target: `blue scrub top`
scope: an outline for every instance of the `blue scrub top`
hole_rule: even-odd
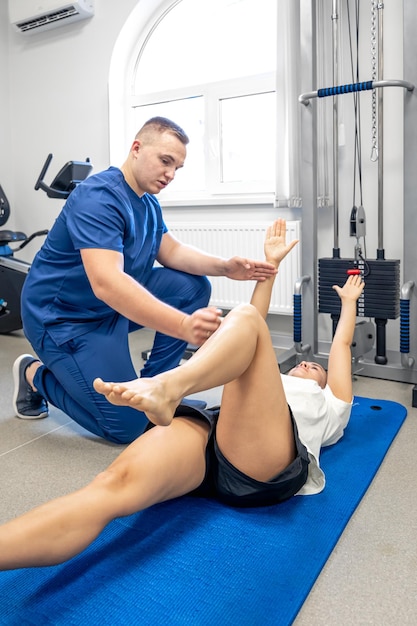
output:
[[[167,228],[163,220],[161,208],[156,198],[149,194],[139,197],[126,182],[120,169],[111,167],[106,171],[90,176],[72,192],[34,260],[24,284],[22,295],[22,318],[29,337],[34,331],[38,338],[46,327],[58,345],[91,330],[91,324],[96,325],[103,319],[114,315],[114,310],[94,295],[82,264],[80,250],[90,248],[108,249],[122,253],[124,258],[124,271],[141,283],[145,282],[151,271],[158,252],[162,237]]]

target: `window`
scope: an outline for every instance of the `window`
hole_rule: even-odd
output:
[[[275,191],[276,153],[276,115],[277,0],[178,0],[165,4],[165,13],[153,16],[142,36],[140,47],[136,50],[132,73],[132,89],[129,104],[130,113],[126,127],[130,141],[144,121],[155,115],[170,117],[184,128],[190,138],[186,166],[178,172],[174,183],[160,194],[165,204],[181,200],[213,202],[246,198],[252,202],[257,199],[271,200]]]

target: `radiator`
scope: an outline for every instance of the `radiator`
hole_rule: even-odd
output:
[[[271,222],[253,223],[225,223],[217,224],[202,222],[172,222],[169,226],[170,232],[183,243],[192,245],[209,253],[227,258],[237,255],[257,260],[264,260],[263,245],[266,229]],[[269,313],[293,315],[293,297],[295,281],[300,277],[300,243],[290,253],[280,267],[279,273],[274,285]],[[249,302],[254,285],[254,281],[241,281],[231,280],[224,277],[209,277],[212,287],[211,304],[227,310],[243,302]],[[287,222],[287,242],[299,238],[300,226],[300,221]]]

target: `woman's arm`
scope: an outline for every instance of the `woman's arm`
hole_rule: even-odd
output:
[[[267,229],[264,244],[265,259],[275,268],[277,274],[280,263],[295,246],[299,240],[294,240],[287,244],[286,241],[286,221],[283,219],[278,219]],[[258,282],[255,286],[251,300],[251,304],[255,306],[263,317],[266,318],[269,309],[272,291],[276,274],[274,274],[262,282]]]
[[[341,300],[341,312],[329,354],[327,382],[333,394],[338,398],[347,402],[351,402],[353,393],[351,365],[352,358],[351,353],[351,346],[354,334],[356,321],[356,304],[358,299],[362,293],[365,285],[360,275],[349,276],[343,287],[335,285],[333,287],[338,294]]]

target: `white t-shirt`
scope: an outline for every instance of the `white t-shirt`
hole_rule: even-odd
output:
[[[320,453],[321,447],[331,445],[337,442],[342,436],[350,417],[352,402],[348,403],[335,397],[327,384],[323,390],[316,381],[285,375],[281,375],[287,400],[292,412],[298,428],[299,438],[308,450],[310,460],[307,481],[296,495],[310,495],[318,493],[324,489],[325,483],[325,476],[319,464]]]

